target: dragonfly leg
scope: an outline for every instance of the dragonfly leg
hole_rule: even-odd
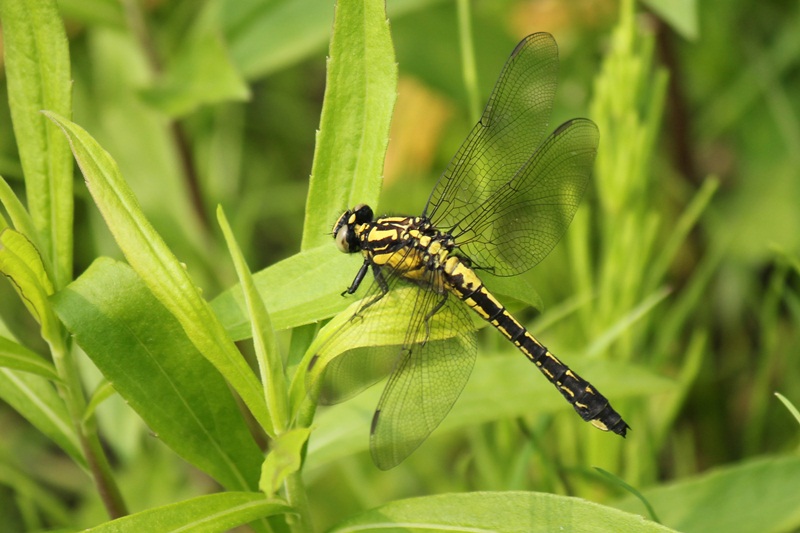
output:
[[[351,319],[360,318],[364,311],[382,299],[389,291],[389,287],[387,282],[380,267],[376,265],[372,265],[373,269],[373,273],[377,284],[380,290],[380,292],[371,297],[369,301],[363,304],[359,310],[355,313]],[[362,280],[363,276],[361,276]]]
[[[442,298],[431,310],[425,317],[424,320],[425,328],[426,332],[425,337],[421,344],[423,346],[426,344],[430,336],[430,321],[437,312],[444,306],[447,301],[448,293],[443,293]]]
[[[381,269],[378,265],[373,265],[373,274],[375,279],[384,296],[389,291],[389,287]]]
[[[349,287],[344,291],[340,295],[344,296],[347,294],[353,294],[358,288],[363,280],[365,276],[370,263],[366,260],[365,260],[356,275],[353,281]],[[386,293],[385,289],[383,292]]]

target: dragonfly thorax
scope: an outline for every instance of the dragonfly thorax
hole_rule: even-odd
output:
[[[366,261],[378,268],[387,267],[400,276],[412,281],[429,283],[438,277],[448,260],[456,260],[452,253],[455,248],[455,242],[449,234],[440,231],[425,217],[384,216],[378,218],[362,228],[360,247]]]

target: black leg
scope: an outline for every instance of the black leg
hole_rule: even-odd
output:
[[[343,292],[340,294],[343,296],[346,294],[353,294],[357,290],[364,278],[366,274],[367,270],[369,266],[369,262],[365,260],[356,275],[353,281],[350,286]]]
[[[428,340],[430,336],[430,321],[435,314],[444,306],[446,302],[448,297],[448,293],[446,292],[442,294],[442,298],[426,316],[425,315],[424,321],[426,330],[426,334],[425,338],[421,344],[424,345]]]

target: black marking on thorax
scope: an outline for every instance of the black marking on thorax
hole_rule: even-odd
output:
[[[442,263],[455,247],[453,239],[450,235],[439,231],[425,217],[381,217],[362,228],[360,235],[362,252],[367,259],[374,264],[381,266],[387,265],[397,269],[401,272],[427,272],[432,273],[441,269]],[[411,275],[411,279],[418,279],[419,275]]]

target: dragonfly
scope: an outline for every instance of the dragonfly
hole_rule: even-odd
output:
[[[515,48],[501,72],[484,111],[436,183],[420,216],[376,216],[370,206],[361,204],[344,212],[333,225],[332,235],[340,252],[362,255],[363,262],[344,295],[353,295],[371,271],[373,283],[348,317],[310,358],[306,380],[322,405],[343,401],[389,375],[371,422],[370,449],[374,463],[383,471],[395,467],[418,448],[447,415],[468,381],[478,352],[472,312],[494,327],[540,370],[586,422],[624,437],[629,426],[596,388],[563,363],[516,320],[480,280],[482,270],[497,276],[515,276],[527,271],[546,257],[567,230],[586,188],[600,139],[595,123],[582,117],[566,121],[548,135],[548,125],[557,84],[559,49],[549,33],[535,33],[524,38]],[[400,342],[385,344],[386,332],[400,321],[408,324]]]

